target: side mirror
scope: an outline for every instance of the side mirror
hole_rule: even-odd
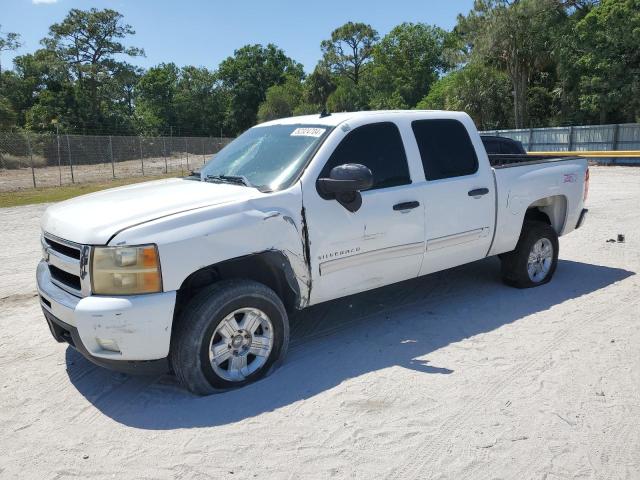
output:
[[[322,198],[329,199],[336,199],[343,207],[352,212],[358,211],[362,204],[362,198],[359,191],[369,189],[373,184],[373,175],[370,169],[363,165],[359,164],[343,164],[333,168],[330,173],[329,178],[319,178],[317,181],[317,188]]]

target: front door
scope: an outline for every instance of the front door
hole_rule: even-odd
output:
[[[311,290],[311,304],[359,292],[417,276],[424,253],[424,206],[420,199],[421,186],[413,184],[402,139],[396,123],[380,122],[354,128],[347,133],[327,160],[318,177],[328,177],[332,167],[348,163],[355,163],[367,166],[373,172],[374,182],[372,189],[362,192],[362,206],[355,212],[350,212],[335,200],[326,200],[319,195],[311,181],[305,186],[303,194],[310,244],[310,254],[313,282]]]

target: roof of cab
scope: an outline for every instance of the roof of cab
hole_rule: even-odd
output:
[[[440,117],[444,114],[450,117],[454,117],[458,112],[431,110],[379,110],[375,111],[368,111],[350,112],[332,113],[323,117],[319,114],[308,115],[283,118],[270,121],[257,125],[260,126],[297,124],[318,125],[336,126],[346,121],[364,117],[379,115],[417,116],[423,116],[427,113],[435,114],[434,116]]]

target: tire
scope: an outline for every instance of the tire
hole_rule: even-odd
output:
[[[546,223],[538,221],[525,221],[521,234],[515,249],[511,252],[501,255],[501,267],[503,280],[505,284],[521,289],[535,287],[548,283],[552,278],[557,267],[559,248],[558,238],[554,229]],[[530,255],[535,256],[532,265],[529,261]],[[548,252],[549,247],[552,251]]]
[[[189,390],[198,395],[207,395],[241,387],[262,378],[277,368],[286,354],[289,340],[289,324],[285,307],[275,292],[264,285],[250,280],[226,280],[215,284],[199,293],[188,303],[179,319],[173,334],[170,356],[172,366],[179,381]]]

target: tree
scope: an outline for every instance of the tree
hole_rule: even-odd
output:
[[[441,28],[424,24],[404,23],[393,28],[375,47],[373,51],[373,60],[372,83],[374,108],[385,107],[385,101],[396,98],[391,107],[413,107],[430,89],[432,84],[450,67],[444,55],[447,33]]]
[[[10,51],[15,50],[21,47],[22,45],[19,34],[11,32],[3,33],[2,30],[2,26],[0,23],[0,56],[2,53],[2,51]],[[0,63],[0,76],[2,72],[1,60]]]
[[[213,135],[218,136],[224,124],[225,116],[228,105],[228,97],[225,92],[220,86],[216,73],[204,68],[189,66],[181,68],[175,90],[174,99],[176,122],[178,128],[193,135]]]
[[[83,123],[93,127],[100,126],[104,118],[104,112],[101,108],[100,89],[122,64],[116,58],[121,55],[132,57],[144,55],[144,51],[138,48],[125,46],[120,40],[136,33],[131,26],[122,22],[123,16],[116,11],[109,9],[100,10],[93,8],[89,10],[72,9],[61,23],[54,24],[50,27],[48,37],[42,40],[42,44],[48,49],[53,51],[67,64],[77,80],[77,94],[78,104],[82,107],[86,103],[87,110],[80,113]]]
[[[337,86],[329,68],[324,64],[321,61],[315,68],[313,72],[305,79],[304,86],[304,95],[306,103],[318,106],[317,110],[319,111],[326,107],[327,101],[330,95],[336,90]]]
[[[371,61],[374,47],[379,37],[377,32],[369,24],[349,22],[331,32],[331,39],[320,42],[323,55],[323,62],[330,67],[333,73],[351,79],[354,84],[358,85],[363,72],[367,65]]]
[[[281,85],[274,85],[267,90],[265,101],[260,105],[257,118],[259,122],[263,122],[275,119],[293,116],[298,106],[302,104],[304,94],[302,84],[298,78],[288,77],[286,81]]]
[[[366,87],[362,85],[354,84],[349,78],[343,78],[338,80],[338,85],[335,91],[329,97],[327,101],[327,107],[329,111],[334,112],[356,111],[369,109],[369,99]]]
[[[16,115],[14,111],[10,102],[4,97],[0,96],[0,130],[9,128],[15,125],[16,119]]]
[[[417,108],[424,109],[455,110],[465,111],[471,116],[480,130],[487,130],[501,128],[508,128],[511,121],[510,81],[507,75],[494,68],[478,63],[470,63],[460,69],[450,73],[435,83],[429,93],[418,103]]]
[[[580,107],[594,116],[602,124],[610,121],[631,122],[640,120],[640,0],[603,0],[601,4],[593,9],[575,25],[575,54],[572,58],[578,71]]]
[[[142,75],[135,88],[135,113],[138,129],[142,132],[155,135],[168,132],[173,128],[176,133],[195,135],[219,135],[224,121],[228,102],[225,91],[221,88],[216,73],[204,68],[189,66],[179,69],[173,62],[153,67]]]
[[[170,126],[175,126],[177,120],[174,101],[179,73],[177,66],[172,63],[158,65],[151,68],[141,76],[135,88],[136,108],[136,119],[139,130],[147,134],[158,134],[168,131]]]
[[[33,53],[19,56],[14,59],[14,71],[4,72],[0,91],[11,103],[17,115],[17,124],[36,130],[49,130],[53,128],[52,120],[58,119],[61,126],[68,127],[75,124],[76,99],[73,85],[67,67],[52,51],[41,49]]]
[[[291,77],[301,80],[304,76],[302,65],[288,57],[282,50],[272,44],[265,46],[257,45],[247,45],[235,51],[233,56],[227,58],[220,64],[218,75],[223,87],[228,90],[230,99],[227,128],[229,134],[236,134],[241,132],[255,124],[259,105],[265,100],[267,90],[274,85],[279,85],[285,82],[286,78]]]
[[[532,76],[549,58],[555,46],[553,34],[554,29],[564,18],[564,5],[556,0],[516,0],[512,2],[505,0],[477,0],[473,10],[465,17],[459,17],[457,32],[462,35],[476,60],[495,65],[504,70],[508,74],[512,84],[513,92],[514,119],[516,128],[528,126],[527,93]]]

